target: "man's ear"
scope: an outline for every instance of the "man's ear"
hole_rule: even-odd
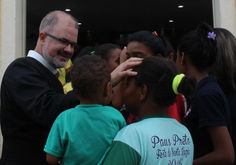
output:
[[[111,85],[112,87],[111,82],[110,82],[106,83],[106,84],[104,88],[104,96],[107,96],[112,93],[112,89]]]
[[[139,96],[140,101],[143,101],[145,98],[146,100],[148,89],[147,87],[144,83],[140,88],[140,98]]]
[[[40,32],[39,35],[39,39],[41,44],[44,45],[45,44],[47,35],[43,32]]]

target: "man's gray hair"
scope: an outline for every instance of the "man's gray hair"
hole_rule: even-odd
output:
[[[45,31],[50,32],[56,24],[57,23],[59,19],[58,14],[65,14],[71,17],[75,22],[75,26],[78,28],[78,22],[76,18],[75,18],[71,15],[67,13],[62,11],[56,10],[57,11],[53,11],[47,14],[42,20],[39,28],[39,32]]]

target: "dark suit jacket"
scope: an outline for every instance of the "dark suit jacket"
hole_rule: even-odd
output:
[[[10,160],[18,162],[23,162],[23,164],[47,164],[45,154],[43,150],[51,126],[58,115],[63,111],[69,108],[75,107],[79,102],[79,101],[74,92],[69,92],[66,96],[63,92],[63,88],[61,84],[58,80],[49,70],[36,60],[30,57],[17,59],[9,65],[2,79],[1,92],[1,125],[4,142],[3,145],[2,160]]]

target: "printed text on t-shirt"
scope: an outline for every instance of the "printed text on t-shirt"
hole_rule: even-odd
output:
[[[172,137],[168,138],[160,138],[159,136],[155,135],[151,137],[151,140],[152,148],[156,149],[156,153],[157,159],[166,158],[168,158],[168,165],[181,165],[183,161],[183,159],[188,157],[190,154],[190,147],[189,145],[191,144],[190,139],[186,134],[180,136],[176,134],[173,134]]]

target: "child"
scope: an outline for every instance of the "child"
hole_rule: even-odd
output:
[[[127,111],[137,116],[140,121],[127,126],[118,132],[103,164],[106,165],[131,165],[144,164],[148,165],[157,164],[163,165],[164,164],[182,164],[191,165],[193,160],[193,142],[190,134],[187,128],[178,122],[178,121],[167,116],[169,105],[173,104],[178,93],[180,92],[186,95],[190,94],[194,91],[196,82],[195,77],[185,77],[183,74],[178,76],[178,69],[172,61],[162,57],[146,57],[142,63],[133,69],[133,70],[138,72],[138,75],[134,77],[128,77],[127,84],[124,94],[124,100]]]
[[[152,56],[158,56],[168,58],[169,54],[168,53],[170,45],[170,43],[167,43],[162,37],[158,36],[154,33],[149,31],[139,31],[131,35],[129,42],[127,46],[127,50],[126,55],[127,53],[128,58],[133,57],[137,57],[144,58]],[[185,101],[183,95],[180,94],[176,96],[176,101],[171,105],[170,106],[168,111],[168,115],[180,122],[185,113],[186,108],[185,105]],[[128,119],[128,124],[134,121],[131,119],[133,115],[130,115]]]
[[[194,144],[194,164],[233,164],[234,160],[234,151],[229,131],[231,130],[230,116],[230,112],[226,97],[217,82],[217,78],[209,75],[210,70],[216,60],[217,54],[216,42],[215,38],[216,36],[211,26],[205,23],[201,23],[196,30],[189,33],[181,39],[178,47],[176,63],[180,71],[188,76],[195,76],[197,80],[197,89],[194,95],[190,98],[188,98],[188,109],[185,116],[182,121],[182,122],[189,130],[193,138]]]
[[[76,107],[63,112],[56,119],[52,127],[45,146],[44,150],[47,154],[46,158],[49,164],[56,164],[60,159],[62,160],[61,165],[76,164],[98,164],[104,154],[110,146],[114,137],[119,130],[126,125],[125,121],[120,112],[113,108],[105,105],[110,103],[112,95],[112,89],[109,69],[106,62],[99,57],[86,55],[75,60],[71,70],[71,77],[73,89],[78,97],[81,104],[76,106]]]
[[[120,59],[121,49],[118,45],[110,43],[105,43],[107,44],[103,44],[98,47],[95,52],[94,55],[100,56],[103,59],[107,61],[110,71],[111,72],[115,70],[119,65],[120,63]],[[122,86],[118,85],[114,87],[113,88],[113,93],[111,106],[119,110],[122,108],[123,104],[122,95],[123,95],[122,90],[123,92]]]
[[[94,54],[101,57],[101,58],[106,60],[108,64],[110,71],[111,72],[119,66],[120,62],[120,57],[121,49],[118,45],[110,43],[105,43],[107,44],[103,44],[98,47]]]

